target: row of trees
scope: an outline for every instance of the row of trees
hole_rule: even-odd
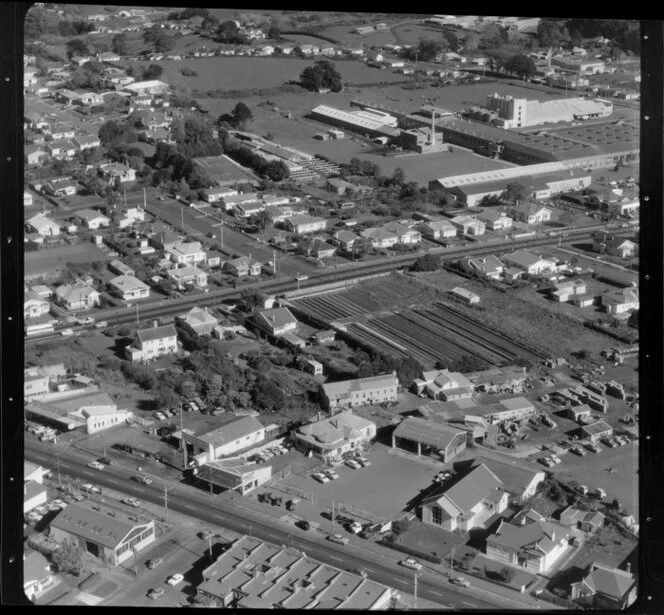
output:
[[[241,165],[253,168],[258,174],[267,176],[272,181],[278,182],[286,179],[291,175],[288,167],[283,160],[274,160],[268,161],[251,149],[241,144],[241,141],[228,138],[225,144],[225,153]]]

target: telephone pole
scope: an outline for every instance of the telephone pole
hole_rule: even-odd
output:
[[[166,517],[168,513],[168,497],[167,495],[169,490],[173,489],[173,487],[169,487],[165,485],[164,486],[164,517]]]
[[[418,574],[417,570],[414,570],[414,594],[413,609],[417,611],[417,599],[418,579]]]
[[[57,466],[58,478],[58,485],[61,486],[61,481],[60,462],[59,457],[60,453],[59,452],[55,454]]]

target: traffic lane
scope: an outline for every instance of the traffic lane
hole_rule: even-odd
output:
[[[214,505],[198,496],[172,485],[168,495],[168,508],[175,511],[197,518],[210,524],[229,529],[241,534],[248,534],[269,542],[297,547],[313,557],[336,567],[349,568],[364,568],[371,569],[369,576],[392,587],[396,582],[404,592],[412,581],[410,574],[397,568],[391,569],[376,561],[364,558],[345,549],[338,549],[330,542],[315,542],[302,531],[294,534],[283,529],[266,524],[266,520],[252,517],[253,511],[234,511],[222,501],[216,500]],[[164,505],[164,493],[153,486],[138,485],[127,477],[119,483],[113,484],[113,489],[139,497],[156,504]],[[431,592],[443,589],[446,601],[468,600],[468,596],[458,594],[454,591],[446,590],[438,583],[423,579],[419,583],[424,586],[428,584]],[[68,465],[69,473],[89,475],[87,469],[77,467],[73,463]],[[93,475],[97,479],[96,484],[103,485],[109,481],[109,474],[101,475],[106,469]],[[27,450],[26,458],[33,460],[32,450]],[[478,604],[491,605],[473,598]],[[431,600],[439,600],[432,594]]]

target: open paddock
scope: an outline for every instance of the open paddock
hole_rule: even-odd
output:
[[[31,252],[26,252],[24,257],[26,277],[38,276],[42,274],[46,276],[55,274],[57,271],[64,270],[67,263],[90,263],[98,261],[109,261],[112,259],[106,253],[90,243],[83,242],[76,245],[68,246],[61,246],[53,248],[47,248]]]
[[[321,31],[321,34],[335,39],[344,44],[355,46],[359,46],[360,41],[364,47],[393,44],[396,40],[394,36],[389,30],[379,31],[375,31],[366,35],[361,35],[352,31],[356,26],[345,25],[347,26],[334,26]]]

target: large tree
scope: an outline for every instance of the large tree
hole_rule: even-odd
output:
[[[507,42],[508,38],[506,29],[494,23],[491,23],[484,27],[480,35],[478,43],[479,48],[485,50],[499,48]]]
[[[525,200],[529,195],[528,189],[522,184],[518,182],[511,182],[507,184],[506,188],[501,195],[501,199],[516,203]]]
[[[69,59],[76,55],[85,56],[90,54],[90,49],[87,43],[81,39],[74,38],[67,41],[66,46],[66,52]]]
[[[527,77],[532,77],[536,72],[536,66],[533,58],[522,54],[518,54],[509,59],[504,68],[508,74],[516,74],[525,79]]]
[[[126,33],[122,32],[114,36],[112,40],[112,47],[114,52],[119,55],[123,56],[128,54],[128,41]]]
[[[247,124],[253,120],[253,114],[249,107],[243,102],[238,102],[233,109],[231,113],[234,121],[235,126],[239,128],[244,128]]]
[[[314,65],[304,69],[300,76],[300,83],[306,89],[312,91],[318,91],[322,89],[328,89],[334,92],[340,92],[343,88],[343,84],[341,76],[335,68],[333,63],[326,59],[317,60]]]

